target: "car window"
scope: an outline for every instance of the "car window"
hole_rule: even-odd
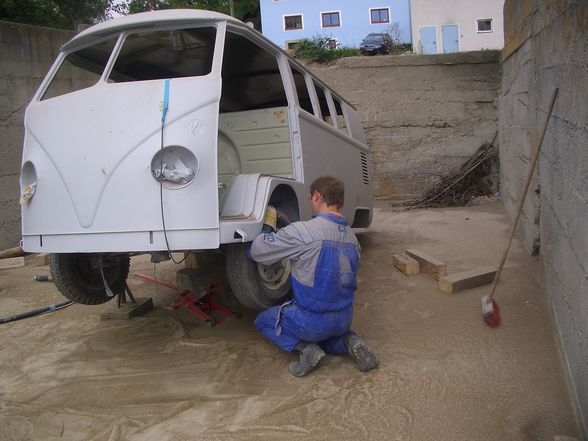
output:
[[[61,64],[41,99],[43,100],[70,93],[90,87],[96,84],[99,80],[109,59],[118,38],[118,36],[99,43],[68,54],[64,59]]]
[[[129,35],[125,40],[109,77],[109,82],[124,82],[173,78],[203,76],[211,73],[216,31],[214,27],[144,32]]]
[[[381,42],[383,39],[383,35],[371,34],[366,37],[366,41],[369,42]]]

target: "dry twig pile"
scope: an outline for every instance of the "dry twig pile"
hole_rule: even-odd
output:
[[[496,190],[493,186],[491,176],[496,165],[498,157],[498,150],[494,143],[496,138],[496,134],[490,143],[484,143],[472,157],[455,173],[442,179],[440,183],[432,189],[419,200],[414,201],[409,205],[413,208],[457,206],[466,206],[476,197],[494,194]]]

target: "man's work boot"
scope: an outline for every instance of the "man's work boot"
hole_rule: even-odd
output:
[[[319,346],[313,343],[299,343],[296,348],[300,353],[300,357],[299,361],[290,363],[289,366],[289,370],[291,374],[297,377],[301,377],[306,375],[316,368],[322,359],[326,354]]]
[[[363,372],[376,368],[380,362],[365,340],[352,333],[351,335],[344,337],[344,344],[350,356],[356,361],[358,369]]]

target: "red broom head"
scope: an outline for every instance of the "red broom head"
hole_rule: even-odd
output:
[[[497,327],[500,325],[501,321],[499,310],[499,308],[497,304],[493,299],[492,302],[492,307],[493,311],[489,314],[484,316],[484,319],[489,326],[493,327]]]

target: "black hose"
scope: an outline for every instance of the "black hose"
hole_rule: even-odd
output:
[[[35,316],[43,313],[56,311],[57,310],[62,309],[73,304],[73,301],[68,300],[64,302],[50,305],[48,306],[32,310],[27,312],[4,318],[0,318],[0,324],[3,324],[27,318]]]

